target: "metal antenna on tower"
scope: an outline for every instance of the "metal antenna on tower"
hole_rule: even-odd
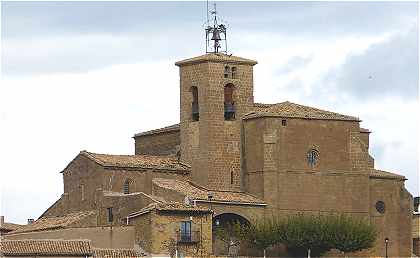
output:
[[[207,22],[205,31],[206,33],[206,53],[223,53],[227,54],[226,33],[226,26],[223,24],[218,24],[217,18],[216,3],[214,3],[214,10],[211,11],[210,14],[213,15],[213,25],[210,25],[209,16],[208,18],[209,13],[208,8],[208,0],[207,3]],[[210,41],[213,41],[213,50],[209,52],[209,47],[211,50]]]

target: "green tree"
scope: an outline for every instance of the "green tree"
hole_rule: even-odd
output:
[[[297,214],[299,215],[290,216],[281,223],[279,224],[279,228],[277,231],[280,235],[278,238],[282,243],[286,245],[290,253],[296,256],[320,256],[331,249],[333,245],[330,240],[328,221],[325,217],[311,215]]]
[[[359,251],[369,248],[373,247],[374,244],[377,237],[377,233],[375,227],[364,219],[359,219],[355,218],[345,215],[341,215],[337,216],[333,216],[329,219],[331,228],[330,231],[331,232],[330,237],[334,247],[344,253]]]
[[[244,238],[249,244],[257,247],[258,249],[263,251],[264,258],[266,257],[266,249],[271,246],[279,242],[277,231],[276,231],[278,223],[276,219],[272,217],[273,218],[265,218],[258,220],[256,220],[248,226],[245,230]]]

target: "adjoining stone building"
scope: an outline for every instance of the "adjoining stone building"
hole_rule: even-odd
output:
[[[135,155],[121,155],[99,154],[83,151],[63,170],[64,194],[36,222],[80,213],[89,214],[69,228],[92,228],[101,227],[132,228],[133,239],[126,242],[150,254],[169,254],[175,250],[194,256],[224,253],[217,245],[212,230],[232,220],[249,222],[260,217],[276,215],[283,216],[302,212],[320,214],[335,212],[364,218],[376,226],[379,236],[374,247],[356,255],[385,256],[384,238],[389,238],[388,251],[389,256],[411,256],[412,250],[411,226],[412,212],[412,197],[404,186],[405,177],[393,173],[374,169],[374,160],[369,153],[370,130],[359,127],[361,120],[356,117],[323,110],[286,101],[275,104],[263,104],[254,102],[253,68],[257,61],[220,53],[215,52],[176,62],[180,72],[180,123],[166,127],[134,135]]]

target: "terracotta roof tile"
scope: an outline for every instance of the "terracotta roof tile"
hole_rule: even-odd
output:
[[[102,249],[96,248],[92,251],[94,252],[94,257],[113,258],[129,258],[140,257],[144,257],[147,255],[145,254],[137,251],[133,249]]]
[[[201,206],[197,206],[176,202],[170,201],[172,202],[168,202],[164,201],[166,202],[158,202],[152,203],[146,206],[140,210],[131,214],[127,216],[130,217],[135,217],[148,213],[153,210],[155,210],[163,212],[179,212],[200,213],[209,213],[212,211],[211,210],[205,207]]]
[[[70,213],[64,216],[50,217],[43,217],[28,225],[23,225],[16,230],[10,232],[11,234],[35,231],[50,230],[64,228],[69,227],[73,224],[81,220],[91,216],[93,216],[97,213],[94,211],[84,211],[80,212]]]
[[[358,121],[360,121],[357,117],[349,116],[336,113],[315,108],[307,106],[297,104],[290,102],[286,101],[281,103],[273,104],[265,104],[257,103],[254,105],[255,111],[249,113],[244,116],[244,119],[247,119],[259,117],[280,117],[297,118],[310,119],[333,120]]]
[[[168,202],[164,203],[159,203],[156,205],[156,209],[160,211],[179,211],[194,212],[198,212],[209,213],[212,211],[211,210],[205,207],[195,206],[177,202]]]
[[[370,172],[370,177],[373,178],[380,178],[393,179],[406,180],[406,178],[404,176],[397,174],[385,171],[383,171],[375,169],[371,169]]]
[[[0,231],[3,231],[4,232],[16,230],[23,226],[25,225],[22,225],[11,223],[6,222],[2,223],[0,221]]]
[[[208,201],[208,193],[212,193],[213,196],[212,201],[217,202],[226,202],[231,203],[246,204],[265,205],[265,202],[249,194],[243,192],[225,191],[211,191],[200,186],[196,185],[191,182],[172,179],[154,178],[152,183],[160,187],[179,192],[195,200]]]
[[[157,134],[171,132],[179,131],[180,130],[180,126],[179,124],[175,124],[173,125],[172,125],[161,128],[156,129],[143,132],[138,133],[133,136],[135,137],[144,136]]]
[[[2,255],[9,256],[25,256],[40,255],[49,256],[54,255],[73,256],[77,255],[82,256],[92,255],[92,250],[91,245],[89,240],[65,240],[58,239],[54,240],[2,240],[0,243],[0,251]]]
[[[100,165],[106,167],[129,168],[135,169],[138,168],[145,168],[171,170],[182,171],[185,173],[190,170],[190,166],[186,164],[180,163],[175,156],[163,156],[141,155],[122,155],[100,154],[83,151],[82,150],[81,154],[89,158]]]
[[[257,61],[253,60],[225,54],[219,53],[210,53],[203,55],[183,60],[179,61],[175,63],[178,67],[184,65],[211,61],[212,62],[220,62],[227,63],[246,64],[253,65],[257,64]]]

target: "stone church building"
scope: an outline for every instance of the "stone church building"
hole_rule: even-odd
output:
[[[374,248],[357,254],[363,256],[385,256],[384,238],[389,238],[388,256],[411,256],[412,248],[411,229],[412,197],[404,186],[405,176],[374,169],[374,160],[369,153],[370,130],[360,127],[360,118],[285,101],[277,104],[254,103],[253,68],[257,61],[215,52],[176,62],[180,73],[180,123],[134,135],[135,151],[133,155],[98,154],[82,150],[62,172],[65,192],[38,220],[10,235],[10,240],[34,236],[36,232],[51,232],[57,230],[110,228],[117,235],[121,236],[118,241],[127,241],[129,246],[135,246],[148,254],[167,254],[177,252],[194,256],[226,253],[214,237],[214,229],[234,220],[250,222],[259,217],[277,215],[284,216],[302,212],[315,214],[344,213],[366,219],[376,226],[379,235]]]

